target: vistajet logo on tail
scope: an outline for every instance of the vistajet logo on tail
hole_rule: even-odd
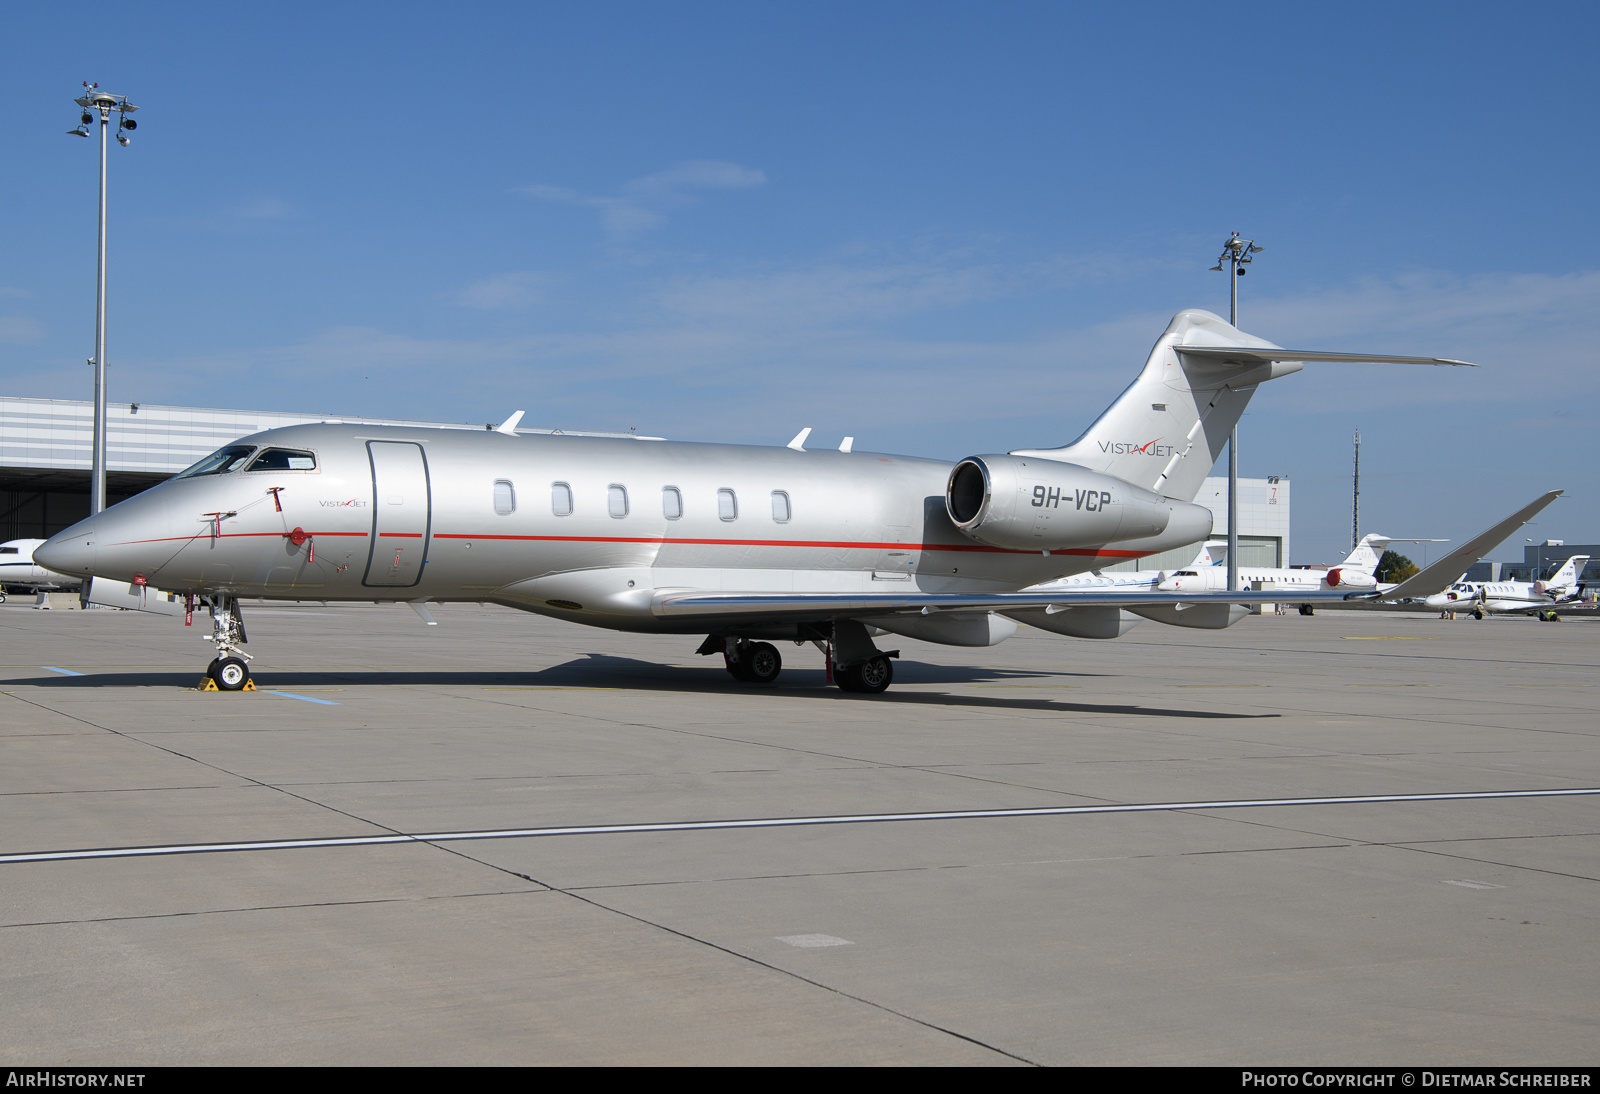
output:
[[[1161,438],[1157,438],[1142,445],[1137,445],[1130,443],[1098,442],[1103,454],[1128,455],[1138,455],[1138,454],[1169,457],[1176,452],[1175,446],[1161,445],[1157,443]]]

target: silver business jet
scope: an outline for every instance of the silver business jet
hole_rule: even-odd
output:
[[[896,651],[881,651],[872,639],[886,633],[957,646],[992,646],[1063,595],[1030,586],[1205,540],[1212,515],[1192,501],[1258,384],[1299,371],[1304,361],[1459,364],[1453,361],[1284,350],[1201,310],[1175,316],[1133,383],[1079,439],[1063,447],[974,456],[955,463],[847,450],[805,450],[805,431],[785,448],[516,433],[520,412],[496,431],[319,424],[264,431],[228,445],[172,479],[59,533],[34,553],[53,571],[119,582],[211,611],[217,656],[206,672],[224,691],[244,688],[250,678],[239,598],[405,601],[427,620],[427,602],[486,601],[592,626],[640,632],[707,635],[698,652],[722,655],[735,678],[764,684],[777,678],[782,661],[773,641],[814,642],[841,689],[872,694],[890,685]],[[1073,592],[1073,616],[1093,629],[1093,612],[1114,627],[1123,605],[1184,605],[1186,625],[1225,627],[1238,618],[1231,605],[1278,599],[1276,593],[1113,590]]]

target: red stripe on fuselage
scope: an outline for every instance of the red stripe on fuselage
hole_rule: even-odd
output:
[[[976,544],[957,544],[845,541],[778,540],[647,537],[556,536],[454,533],[434,533],[431,538],[488,541],[618,543],[677,545],[744,546],[857,549],[868,550],[903,549],[925,551],[996,553],[1027,555],[1044,553]],[[1145,552],[1110,550],[1063,549],[1050,551],[1050,555],[1136,559],[1145,557]],[[122,542],[110,546],[121,546],[168,542],[189,542],[211,537],[203,532],[197,535]],[[223,532],[218,538],[285,537],[287,532]],[[369,531],[322,532],[306,531],[306,536],[370,536]],[[379,533],[380,538],[423,538],[423,533],[387,533]]]

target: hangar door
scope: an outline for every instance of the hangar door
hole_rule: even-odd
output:
[[[373,522],[369,560],[363,583],[367,587],[408,587],[418,585],[425,564],[431,527],[431,498],[427,464],[422,446],[415,442],[367,441],[373,477]]]

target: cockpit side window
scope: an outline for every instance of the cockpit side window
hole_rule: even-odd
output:
[[[256,449],[252,445],[231,445],[222,448],[198,462],[176,476],[178,479],[211,475],[227,474],[239,469]]]
[[[246,468],[247,472],[266,471],[310,471],[316,469],[316,460],[314,454],[308,451],[293,450],[277,448],[266,448]]]

